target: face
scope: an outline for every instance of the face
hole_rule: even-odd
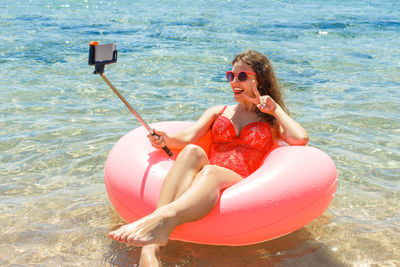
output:
[[[231,80],[230,85],[233,91],[235,101],[240,102],[248,102],[248,100],[243,96],[244,92],[247,96],[251,97],[255,97],[253,90],[252,80],[253,82],[253,79],[256,83],[257,86],[256,76],[253,74],[249,74],[248,72],[246,81],[239,81],[238,76],[239,75],[236,75],[232,81]],[[251,66],[243,62],[239,61],[233,65],[232,71],[237,74],[246,71],[249,72],[254,72]]]

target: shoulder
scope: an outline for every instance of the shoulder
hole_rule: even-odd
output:
[[[279,129],[279,124],[275,117],[269,114],[263,113],[264,114],[260,114],[258,113],[260,121],[269,124],[272,129]]]
[[[202,127],[205,125],[209,127],[212,123],[218,116],[218,115],[224,107],[224,106],[220,105],[222,106],[214,106],[209,108],[205,111],[203,113],[200,117],[197,122],[197,126],[201,128]]]
[[[216,117],[220,112],[224,110],[226,106],[220,105],[216,106],[211,107],[204,112],[204,114],[206,114],[210,116]]]

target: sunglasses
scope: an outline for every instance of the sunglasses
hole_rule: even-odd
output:
[[[229,82],[232,82],[237,75],[239,81],[242,82],[246,81],[248,77],[248,75],[253,74],[251,75],[256,75],[256,73],[248,71],[242,71],[238,73],[236,73],[232,71],[227,71],[226,73],[226,77]]]

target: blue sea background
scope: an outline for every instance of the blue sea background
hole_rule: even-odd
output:
[[[103,168],[108,153],[116,141],[139,124],[122,103],[87,63],[88,43],[93,41],[118,43],[118,64],[107,66],[107,76],[148,123],[170,120],[195,120],[209,106],[235,103],[224,74],[234,56],[245,49],[255,49],[267,55],[271,60],[285,92],[287,105],[293,117],[306,128],[310,136],[310,145],[325,151],[335,162],[340,176],[336,197],[326,212],[312,223],[290,235],[257,245],[240,247],[208,246],[172,241],[160,252],[163,266],[400,266],[400,138],[399,93],[400,87],[400,2],[387,0],[365,1],[175,1],[139,1],[45,0],[17,1],[1,0],[0,14],[0,266],[133,266],[138,263],[140,249],[117,244],[106,237],[109,231],[123,224],[108,200],[103,181]]]

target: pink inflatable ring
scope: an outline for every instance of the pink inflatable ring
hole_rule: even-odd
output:
[[[331,158],[323,152],[315,148],[307,146],[280,146],[272,151],[265,160],[261,167],[247,178],[223,191],[216,207],[203,219],[178,226],[169,238],[190,242],[220,245],[244,245],[257,243],[276,238],[290,233],[304,226],[319,216],[326,210],[334,196],[337,185],[337,173],[335,165]],[[179,151],[173,151],[175,157],[169,158],[164,151],[154,149],[146,138],[147,132],[143,126],[131,131],[118,141],[112,149],[105,164],[105,183],[109,199],[120,216],[127,222],[132,222],[154,211],[156,207],[163,180],[174,161]],[[190,126],[194,122],[161,122],[151,125],[156,129],[163,130],[170,134],[178,132]],[[209,142],[209,134],[198,143],[207,151]]]

